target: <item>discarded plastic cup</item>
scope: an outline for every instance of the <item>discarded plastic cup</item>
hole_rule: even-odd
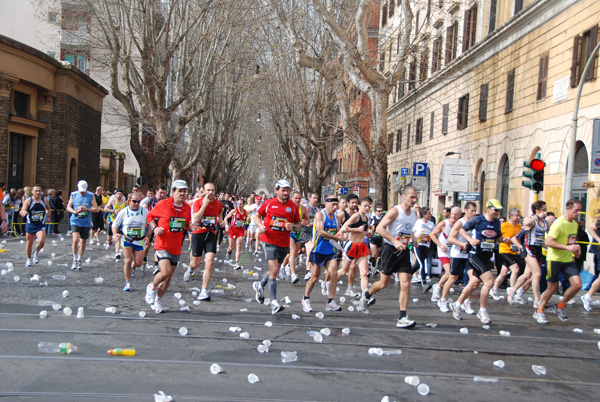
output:
[[[63,310],[63,314],[66,316],[68,316],[72,315],[72,309],[69,307],[65,307]]]
[[[54,311],[57,311],[63,308],[62,307],[60,304],[56,303],[55,302],[52,306],[52,307]]]
[[[184,306],[186,304],[185,300],[179,300],[179,305]]]
[[[270,321],[266,321],[264,324],[264,326],[268,327],[272,327],[273,323]]]
[[[322,312],[318,312],[315,314],[315,318],[316,317],[320,319],[323,319],[324,317],[324,313]]]
[[[402,350],[400,349],[392,349],[390,350],[384,350],[382,354],[386,356],[396,355],[400,355],[402,354]]]
[[[68,290],[64,290],[62,293],[62,297],[65,298],[69,296],[69,292]]]
[[[229,327],[229,331],[232,332],[240,332],[241,330],[241,328],[239,327]]]
[[[499,331],[499,333],[501,336],[507,337],[510,337],[511,335],[509,331],[506,331],[503,330]]]
[[[419,301],[419,299],[417,298],[413,298],[412,302],[413,300],[413,303],[418,303]]]
[[[34,274],[30,279],[31,282],[39,282],[39,281],[41,278],[38,274]]]
[[[490,328],[490,326],[486,324],[482,326],[482,329],[489,330]]]
[[[406,376],[405,379],[405,383],[414,386],[418,386],[420,382],[420,380],[418,376]]]
[[[346,302],[346,298],[342,296],[342,297],[339,298],[339,302],[341,303],[345,303]]]
[[[104,279],[102,277],[98,277],[94,279],[94,282],[98,284],[103,283]]]
[[[354,307],[353,306],[349,306],[348,309],[349,312],[353,312],[354,311]]]
[[[249,339],[250,336],[248,332],[243,332],[241,333],[240,334],[240,338],[247,339]]]
[[[117,309],[115,308],[117,307],[109,307],[105,308],[105,312],[113,314],[116,314]]]
[[[139,314],[138,314],[140,318],[144,318],[146,316],[146,312],[142,311],[140,311]]]
[[[432,328],[436,328],[437,326],[437,324],[435,323],[427,323],[426,326]]]
[[[474,382],[491,383],[498,383],[498,381],[499,381],[497,377],[476,376],[472,378]]]
[[[174,292],[174,297],[178,299],[181,299],[182,295],[181,293],[177,292],[175,294]]]
[[[594,333],[600,335],[600,329],[594,329]]]
[[[64,275],[53,275],[52,278],[54,280],[65,280],[66,278],[66,276]]]
[[[583,330],[579,328],[575,328],[574,327],[573,332],[578,333],[583,333]]]
[[[493,365],[498,368],[502,368],[501,369],[505,367],[505,364],[503,360],[497,360],[493,362]]]
[[[301,317],[296,314],[292,314],[291,317],[293,320],[297,320]]]
[[[78,309],[76,317],[77,318],[79,319],[84,318],[84,307],[78,307]]]
[[[257,351],[260,353],[268,353],[269,351],[269,347],[263,344],[259,344],[257,347]]]
[[[321,343],[323,341],[323,337],[321,333],[317,333],[313,338],[315,342]]]
[[[181,327],[179,330],[179,334],[182,336],[186,336],[188,333],[188,329],[185,327]]]
[[[463,334],[468,334],[469,332],[468,328],[464,327],[462,328],[460,328],[460,333]]]
[[[13,278],[14,282],[19,282],[21,278],[19,277],[21,276],[15,275]]]
[[[422,396],[426,396],[429,394],[430,390],[429,386],[426,384],[422,383],[418,385],[417,389],[418,393]]]
[[[328,328],[324,328],[320,330],[320,333],[325,336],[330,336],[331,332],[332,331]]]
[[[347,335],[351,334],[350,333],[350,328],[343,328],[342,330],[342,334]]]
[[[45,310],[41,310],[43,311],[40,311],[39,315],[40,319],[43,319],[47,318],[47,311]]]
[[[49,260],[48,262],[47,260],[47,265],[51,266],[52,264],[53,266],[53,262]]]
[[[533,372],[537,375],[546,375],[547,373],[546,369],[544,366],[538,365],[532,365],[531,367]]]
[[[250,373],[248,376],[248,382],[251,384],[255,384],[260,382],[259,377],[253,373]]]
[[[191,310],[189,306],[182,306],[184,307],[180,307],[179,311],[186,312],[191,312]]]
[[[297,352],[295,351],[282,351],[281,353],[281,357],[282,363],[286,363],[295,362],[298,360]]]
[[[262,344],[263,342],[263,346],[264,345],[268,347],[269,347],[273,344],[272,343],[270,340],[266,339],[267,340],[263,340]]]
[[[222,373],[223,371],[222,367],[218,364],[217,363],[213,363],[210,367],[210,372],[214,375]]]

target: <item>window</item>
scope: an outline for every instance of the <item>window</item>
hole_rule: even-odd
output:
[[[394,86],[393,91],[393,103],[396,103],[397,101],[397,97],[398,87]]]
[[[442,36],[439,36],[438,38],[434,40],[433,47],[432,69],[432,73],[434,73],[439,70],[442,64],[442,52],[443,40]]]
[[[548,68],[549,54],[547,53],[540,57],[539,63],[538,82],[537,91],[537,95],[536,99],[539,101],[545,99],[546,95],[547,84],[548,74]]]
[[[434,122],[435,112],[431,112],[430,129],[430,139],[433,139],[434,137]]]
[[[405,70],[404,70],[398,83],[398,99],[401,99],[405,94],[405,88],[406,74]]]
[[[432,0],[427,0],[427,8],[426,17],[426,21],[429,21],[431,14],[431,4]]]
[[[514,14],[516,14],[522,10],[523,9],[523,5],[524,1],[522,0],[515,0],[514,7]]]
[[[490,33],[494,31],[496,27],[497,6],[497,0],[491,0],[490,3],[490,11],[488,27],[488,33]]]
[[[500,196],[500,200],[501,204],[504,208],[504,210],[508,212],[509,200],[510,173],[509,163],[507,155],[503,155],[504,163],[500,171],[501,175]]]
[[[388,133],[388,145],[387,143],[388,149],[387,148],[388,154],[391,154],[393,150],[393,132],[389,132],[391,133]]]
[[[381,72],[383,72],[385,68],[385,59],[386,55],[385,52],[382,52],[380,55],[380,59],[379,68]]]
[[[428,75],[428,66],[429,54],[429,50],[430,49],[426,48],[422,51],[421,56],[420,69],[419,80],[420,81],[424,81],[427,79]]]
[[[411,128],[411,124],[408,124],[407,137],[407,149],[409,148],[410,144],[410,136]]]
[[[508,73],[507,77],[507,81],[506,102],[505,113],[509,113],[513,111],[514,94],[515,72],[515,68]]]
[[[408,90],[410,91],[415,88],[416,74],[416,68],[417,68],[415,59],[410,64],[409,69],[408,86]]]
[[[416,29],[416,33],[419,33],[420,31],[419,23],[420,15],[420,11],[419,9],[416,13],[415,24]]]
[[[571,87],[575,87],[579,84],[583,71],[591,53],[597,44],[598,30],[598,26],[596,25],[590,29],[575,37],[574,42],[572,58],[571,73],[570,83]],[[586,82],[595,78],[596,63],[597,55],[592,65],[585,78]]]
[[[389,5],[389,18],[391,19],[393,17],[395,10],[395,0],[390,0]]]
[[[446,65],[450,63],[456,57],[457,49],[458,26],[458,22],[455,21],[447,30],[446,35],[446,56],[445,54]]]
[[[387,3],[385,3],[382,8],[381,26],[383,27],[386,26],[387,22],[388,14],[388,7]],[[394,0],[390,0],[392,1]]]
[[[457,121],[457,129],[462,130],[468,126],[468,111],[469,93],[459,98],[458,104]]]
[[[487,120],[487,114],[488,98],[489,84],[485,84],[481,85],[480,90],[479,114],[479,119],[482,123],[483,122]]]
[[[449,104],[445,104],[443,105],[442,118],[442,134],[445,135],[448,133],[448,129],[449,111]]]
[[[21,117],[27,118],[27,114],[29,99],[29,95],[25,93],[14,90],[13,93],[13,110],[15,115]]]
[[[57,21],[57,14],[58,13],[50,11],[48,15],[48,22],[52,23],[56,23]]]
[[[465,12],[464,25],[463,40],[463,44],[462,51],[465,52],[475,44],[476,38],[477,7],[475,6]]]
[[[423,131],[423,118],[418,118],[420,119],[417,119],[415,135],[415,144],[420,144],[422,143]]]
[[[396,152],[397,152],[401,151],[402,147],[402,129],[398,129],[396,133]]]

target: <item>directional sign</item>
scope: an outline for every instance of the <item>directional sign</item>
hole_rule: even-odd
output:
[[[427,175],[427,163],[414,162],[413,172],[413,176],[422,177],[426,177]]]
[[[343,187],[340,189],[340,193],[343,195],[349,194],[348,193],[349,191],[347,187]]]
[[[400,171],[400,177],[405,178],[407,177],[409,173],[409,169],[407,168],[401,168]]]
[[[481,199],[481,194],[478,192],[458,192],[458,200],[461,201],[480,201]]]
[[[420,191],[425,191],[427,187],[427,179],[426,177],[414,176],[411,184],[414,189]]]

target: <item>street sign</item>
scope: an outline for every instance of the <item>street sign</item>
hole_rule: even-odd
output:
[[[374,194],[376,193],[376,189],[372,187],[370,187],[369,190],[369,194]]]
[[[593,138],[592,143],[591,158],[593,162],[591,165],[591,174],[600,174],[600,119],[593,119]]]
[[[405,178],[407,177],[409,173],[409,169],[407,168],[401,168],[400,171],[400,177]]]
[[[459,192],[458,195],[458,200],[461,201],[480,201],[481,197],[480,198],[481,194],[478,192]]]
[[[427,163],[425,163],[415,162],[413,168],[413,176],[424,177],[428,176],[427,175]]]
[[[356,184],[352,187],[352,191],[354,192],[358,192],[359,191],[360,185]]]
[[[340,192],[343,196],[344,195],[348,194],[349,191],[347,187],[341,187]]]
[[[469,160],[463,159],[444,159],[442,182],[442,192],[448,193],[453,192],[468,192]]]
[[[413,176],[412,183],[412,187],[419,191],[425,191],[427,186],[427,177]]]
[[[434,196],[439,196],[437,197],[441,196],[441,188],[439,187],[437,187],[434,192]]]

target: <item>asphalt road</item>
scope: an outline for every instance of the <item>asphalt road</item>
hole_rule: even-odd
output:
[[[131,292],[123,292],[122,262],[112,261],[113,251],[96,246],[88,248],[83,258],[90,258],[81,271],[70,271],[70,237],[49,237],[38,265],[25,269],[24,244],[13,238],[0,246],[11,251],[0,254],[0,359],[0,397],[5,400],[77,401],[84,400],[151,400],[160,389],[177,401],[380,401],[387,395],[390,401],[420,400],[445,401],[594,401],[600,391],[600,335],[593,332],[600,327],[600,308],[587,314],[578,302],[568,308],[570,321],[566,324],[549,314],[550,325],[542,326],[534,322],[532,305],[512,306],[503,301],[490,301],[488,308],[493,322],[486,331],[476,317],[464,315],[460,323],[449,314],[442,314],[418,287],[412,287],[409,315],[419,323],[413,330],[396,329],[399,286],[393,285],[379,294],[368,315],[356,311],[352,300],[346,299],[343,312],[325,312],[325,298],[316,287],[311,297],[314,313],[303,313],[300,302],[305,284],[278,283],[278,298],[290,297],[291,302],[284,311],[272,317],[269,307],[255,303],[250,272],[263,273],[267,264],[244,251],[241,262],[248,271],[235,271],[224,260],[224,246],[219,254],[212,286],[212,301],[194,305],[193,288],[202,284],[198,273],[189,284],[182,281],[183,267],[179,267],[162,302],[168,313],[155,315],[144,302],[144,291],[152,272],[138,272]],[[36,349],[39,341],[72,342],[79,350],[71,355],[42,354]],[[415,375],[431,389],[428,396],[420,396],[415,387],[405,383],[405,377]],[[135,357],[109,356],[106,350],[117,347],[135,347]],[[306,331],[329,328],[332,334],[316,343]],[[282,363],[280,351],[297,351],[298,362]],[[379,356],[368,353],[373,346],[386,350],[401,350],[401,354]],[[51,302],[73,309],[71,317],[42,304]],[[268,353],[259,353],[256,348],[265,338],[273,342]],[[214,376],[208,369],[212,363],[219,363],[225,372]],[[228,329],[234,325],[249,333],[248,340]],[[547,375],[535,375],[531,365],[544,365]],[[474,382],[476,376],[498,379],[491,383]],[[251,385],[246,378],[254,372],[261,382]],[[75,318],[78,307],[85,308],[85,319]],[[179,312],[181,299],[192,312]],[[501,369],[493,366],[495,360],[503,360],[506,366]],[[117,314],[105,313],[105,307],[116,306]],[[39,319],[40,310],[48,310],[48,319]],[[66,280],[52,279],[52,275],[66,275]],[[178,334],[181,327],[187,327],[187,336]],[[314,315],[319,310],[326,315],[321,320]],[[30,281],[34,273],[41,277],[40,281]],[[350,335],[341,334],[342,328],[350,328]],[[500,330],[511,332],[509,337],[499,335]],[[8,272],[7,263],[13,263],[13,271]],[[467,327],[469,334],[458,332]],[[190,261],[186,252],[183,263]],[[64,289],[70,294],[62,298]]]

